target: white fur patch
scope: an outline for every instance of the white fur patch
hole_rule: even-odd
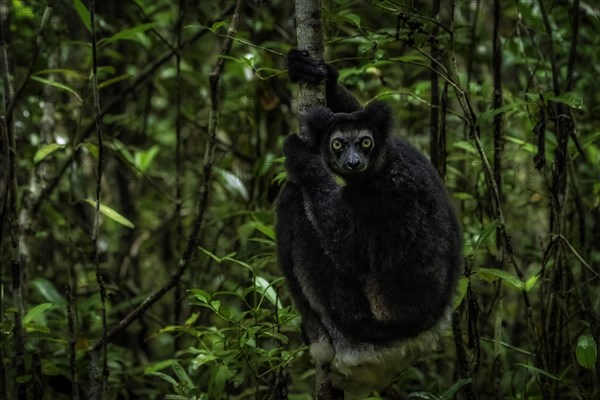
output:
[[[335,355],[331,361],[331,380],[335,386],[343,389],[348,394],[347,398],[350,399],[354,396],[367,396],[371,390],[386,387],[403,370],[409,367],[414,360],[435,348],[450,323],[451,310],[450,308],[436,326],[414,338],[397,342],[387,346],[378,346],[373,344],[359,343],[353,343],[338,337],[334,339]]]
[[[317,365],[329,363],[334,359],[335,353],[334,349],[331,343],[328,339],[324,337],[320,337],[318,340],[310,344],[309,350],[312,358]]]

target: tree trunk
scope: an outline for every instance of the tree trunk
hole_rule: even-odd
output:
[[[296,20],[297,48],[301,50],[307,50],[311,56],[318,59],[322,59],[324,51],[322,22],[321,15],[321,0],[295,0]],[[318,85],[313,85],[304,83],[300,83],[299,87],[298,104],[298,110],[300,117],[304,114],[308,108],[318,105],[325,105],[325,88],[324,84]]]
[[[321,15],[321,0],[295,0],[297,43],[297,48],[301,50],[307,50],[311,56],[318,59],[322,59],[324,51],[322,22]],[[329,379],[330,364],[317,364],[315,377],[316,383],[316,395],[318,400],[344,400],[344,393],[338,389],[333,387]],[[311,107],[318,105],[326,105],[325,88],[324,84],[318,85],[313,85],[301,83],[299,87],[298,106],[299,117],[301,116]],[[301,123],[301,133],[303,128]]]

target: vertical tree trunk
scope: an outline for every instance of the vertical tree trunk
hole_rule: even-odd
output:
[[[297,49],[306,50],[315,58],[323,58],[324,49],[323,40],[323,34],[321,12],[321,0],[295,0],[297,44]],[[315,377],[316,381],[316,391],[317,399],[322,400],[344,400],[344,392],[333,387],[329,379],[330,364],[317,364]],[[298,105],[298,110],[300,117],[311,107],[325,104],[325,85],[312,85],[301,83],[299,88]]]
[[[323,34],[321,12],[321,0],[295,0],[296,20],[297,48],[301,50],[307,50],[313,58],[323,58],[324,49],[323,40]],[[325,105],[325,85],[313,85],[301,83],[299,87],[298,106],[299,115],[303,115],[308,108],[317,105]]]

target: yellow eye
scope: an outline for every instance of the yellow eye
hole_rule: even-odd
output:
[[[331,147],[334,151],[338,151],[342,149],[343,148],[343,144],[341,140],[336,138],[331,143]]]
[[[366,137],[361,140],[361,147],[364,149],[368,149],[373,146],[372,145],[373,143],[371,138],[367,137]]]

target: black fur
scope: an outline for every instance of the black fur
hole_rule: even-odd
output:
[[[363,110],[356,100],[339,105],[339,99],[328,107],[318,107],[310,110],[302,122],[307,128],[308,138],[290,135],[284,143],[288,181],[279,198],[277,232],[279,259],[297,305],[303,316],[303,331],[309,344],[324,338],[335,344],[337,334],[355,343],[388,344],[411,338],[435,326],[447,311],[452,299],[462,263],[461,235],[459,225],[442,182],[427,158],[408,143],[390,135],[391,115],[389,107],[382,103],[374,103]],[[347,185],[340,187],[336,182],[329,166],[329,137],[334,131],[368,129],[373,136],[374,146],[368,157],[368,168],[359,174],[344,176]],[[322,62],[315,61],[304,55],[298,59],[298,50],[290,54],[290,79],[306,81],[307,76],[329,79]],[[335,82],[327,82],[328,100],[332,90],[340,92],[343,88]]]

